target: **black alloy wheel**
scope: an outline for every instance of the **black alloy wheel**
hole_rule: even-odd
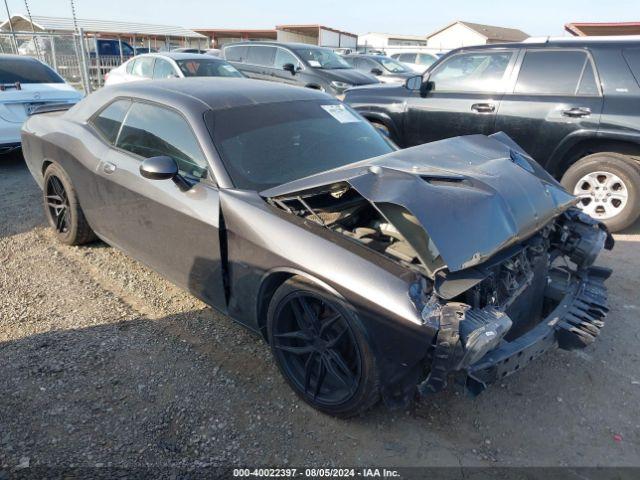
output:
[[[315,404],[326,405],[339,405],[349,401],[353,396],[358,387],[361,373],[362,358],[352,330],[337,306],[331,305],[319,296],[307,291],[300,291],[289,294],[279,305],[275,312],[276,320],[272,333],[273,347],[287,376],[293,381],[300,392]]]
[[[79,203],[77,194],[69,177],[64,169],[58,163],[50,163],[44,172],[43,185],[43,197],[46,217],[58,240],[66,245],[81,245],[94,241],[96,237],[86,219],[83,211]]]
[[[48,177],[45,188],[45,199],[50,220],[52,225],[57,233],[65,235],[70,230],[72,223],[72,214],[67,193],[61,180],[55,174]]]

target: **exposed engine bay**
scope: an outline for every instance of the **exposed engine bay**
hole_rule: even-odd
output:
[[[334,186],[328,190],[315,193],[311,195],[279,199],[272,202],[289,212],[317,223],[356,241],[405,265],[413,268],[420,269],[420,262],[416,251],[392,223],[387,220],[372,204],[347,185],[343,183]]]
[[[603,225],[574,208],[570,208],[541,228],[533,235],[501,251],[486,261],[467,269],[449,271],[428,235],[419,236],[418,219],[405,210],[393,218],[403,222],[399,229],[384,213],[390,211],[368,201],[345,182],[306,194],[270,199],[271,203],[290,213],[318,224],[365,246],[416,272],[416,282],[409,293],[425,324],[439,331],[430,349],[424,379],[417,388],[422,397],[446,388],[448,376],[453,372],[461,373],[469,391],[477,395],[488,383],[513,373],[557,342],[561,348],[581,348],[593,342],[603,324],[602,319],[607,311],[604,281],[611,272],[591,267],[602,248],[613,248],[613,239]],[[423,262],[413,245],[422,241],[432,256],[428,265]],[[562,319],[555,315],[559,308],[564,308]],[[574,301],[569,305],[562,305],[568,296]],[[503,360],[486,359],[496,353]],[[416,235],[410,240],[405,237],[407,233]],[[412,395],[408,386],[405,396]]]

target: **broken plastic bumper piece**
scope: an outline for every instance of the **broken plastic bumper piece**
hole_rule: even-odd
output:
[[[549,350],[557,347],[568,350],[582,348],[594,342],[604,324],[603,319],[608,312],[605,280],[612,274],[608,268],[592,267],[583,271],[579,277],[572,273],[559,269],[551,270],[545,296],[559,302],[555,308],[537,325],[522,335],[509,341],[503,339],[511,322],[503,312],[487,309],[475,310],[461,304],[447,304],[440,311],[440,328],[432,359],[431,370],[428,378],[417,387],[422,396],[442,390],[446,385],[448,375],[455,372],[463,374],[468,391],[476,396],[490,384],[514,373]]]

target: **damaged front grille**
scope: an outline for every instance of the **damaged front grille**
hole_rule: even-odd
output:
[[[439,329],[431,353],[428,377],[418,387],[420,394],[425,395],[439,391],[446,386],[448,374],[457,371],[466,372],[466,385],[472,393],[479,393],[491,382],[513,373],[555,345],[565,349],[583,348],[594,341],[604,324],[603,319],[608,312],[604,282],[611,272],[607,269],[592,267],[591,263],[603,247],[610,248],[614,245],[607,231],[598,222],[571,210],[524,244],[518,252],[503,256],[473,275],[481,277],[472,287],[447,303],[430,300],[422,312],[425,323]],[[436,284],[441,289],[447,289],[446,280]],[[458,272],[452,279],[460,283],[461,276]]]

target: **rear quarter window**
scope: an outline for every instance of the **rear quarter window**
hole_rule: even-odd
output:
[[[90,122],[110,144],[115,144],[123,120],[131,104],[131,101],[123,99],[114,101],[91,119]]]
[[[248,47],[244,46],[232,46],[224,48],[224,55],[226,60],[237,62],[245,62],[247,54]]]
[[[250,46],[248,50],[247,57],[247,62],[251,64],[263,66],[273,66],[276,51],[276,47],[262,46]]]
[[[514,93],[527,94],[558,95],[568,96],[579,95],[597,95],[598,91],[592,65],[587,54],[583,51],[565,50],[558,50],[554,51],[527,51],[523,60]]]

